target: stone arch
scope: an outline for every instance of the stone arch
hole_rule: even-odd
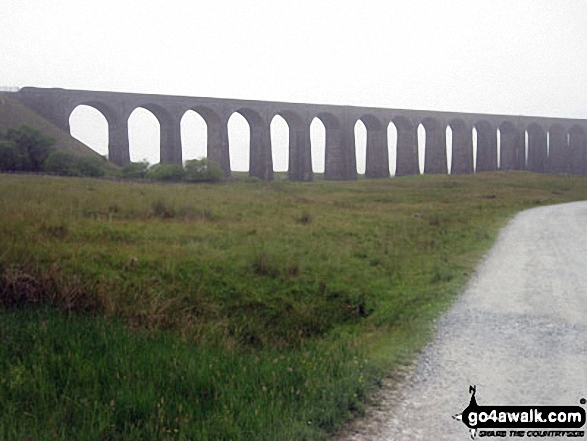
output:
[[[228,135],[227,124],[229,120],[221,117],[219,113],[209,107],[201,105],[189,106],[188,111],[191,110],[197,113],[204,121],[206,125],[206,156],[217,164],[223,169],[225,177],[230,176],[231,172],[230,161]]]
[[[448,124],[452,131],[452,157],[451,174],[468,174],[473,173],[474,169],[473,164],[473,150],[472,127],[466,123],[461,119],[451,119]]]
[[[272,180],[274,175],[271,152],[271,140],[269,123],[265,121],[259,112],[248,107],[244,107],[234,111],[245,118],[249,126],[250,133],[249,144],[249,175],[264,180]]]
[[[581,175],[587,175],[587,133],[580,125],[573,125],[569,130],[568,134],[569,136],[569,150],[571,161],[570,173]]]
[[[448,174],[446,147],[446,126],[436,119],[431,117],[427,117],[422,120],[421,123],[426,132],[424,167],[424,174]]]
[[[355,121],[353,128],[353,140],[354,150],[356,161],[356,170],[357,174],[361,174],[365,175],[366,169],[367,145],[368,130],[366,126],[360,118]]]
[[[369,114],[365,114],[356,121],[361,121],[364,125],[366,130],[365,175],[368,178],[387,178],[390,176],[389,167],[389,154],[387,142],[387,129],[379,119],[373,115]]]
[[[547,170],[548,159],[547,152],[547,138],[546,133],[538,123],[532,123],[526,128],[528,152],[527,153],[527,169],[532,172],[545,173]]]
[[[310,124],[311,151],[312,161],[312,167],[313,173],[324,172],[325,164],[326,140],[326,128],[322,120],[318,117],[314,117]]]
[[[322,112],[315,116],[322,121],[325,128],[325,162],[324,179],[329,180],[343,180],[356,177],[356,164],[354,160],[354,151],[350,151],[349,145],[345,145],[343,134],[343,128],[341,120],[333,114],[328,112]]]
[[[107,125],[107,152],[109,160],[120,166],[127,165],[130,161],[130,157],[128,133],[128,121],[111,106],[99,100],[84,100],[77,103],[68,113],[68,124],[67,126],[70,130],[69,121],[73,112],[80,106],[86,106],[94,109],[100,113],[106,121]]]
[[[182,164],[181,138],[180,115],[175,115],[162,106],[158,104],[150,102],[145,102],[136,106],[131,115],[139,108],[145,109],[155,116],[159,124],[159,138],[160,162],[168,164]]]
[[[289,145],[290,129],[287,120],[278,114],[274,114],[270,121],[271,154],[274,171],[288,172],[290,160],[289,161],[290,152]]]
[[[76,108],[80,106],[86,106],[91,107],[95,109],[101,113],[105,118],[109,124],[115,123],[120,117],[114,108],[105,103],[101,101],[93,100],[85,100],[76,104],[72,112]],[[70,114],[71,117],[71,111]]]
[[[522,169],[520,162],[520,157],[521,143],[519,131],[514,123],[510,121],[504,121],[499,125],[500,137],[500,169],[505,170],[515,170]]]
[[[402,176],[419,174],[418,142],[417,141],[417,127],[409,118],[402,116],[395,116],[391,121],[395,126],[397,133],[396,167],[395,176]]]
[[[152,163],[162,163],[163,159],[161,150],[161,123],[157,116],[143,106],[135,106],[129,114],[127,120],[128,132],[129,154],[130,159],[135,162],[145,159]]]
[[[397,147],[398,133],[397,128],[393,122],[389,121],[387,125],[387,147],[388,151],[389,171],[389,175],[395,176],[397,165]]]
[[[232,171],[240,172],[245,171],[249,172],[250,162],[250,124],[243,115],[237,112],[232,112],[227,119],[227,133],[229,149],[230,167]]]
[[[180,120],[182,155],[183,160],[196,159],[203,158],[208,156],[207,141],[207,134],[208,130],[206,121],[199,113],[189,108],[182,116]]]
[[[109,128],[110,124],[104,114],[95,107],[83,104],[75,107],[69,116],[69,131],[70,135],[89,147],[100,155],[109,155]]]
[[[497,169],[497,133],[495,128],[486,120],[479,120],[474,125],[477,132],[477,153],[476,172],[493,171]]]
[[[570,168],[570,155],[567,137],[567,132],[561,124],[555,124],[549,128],[549,157],[550,173],[567,173]]]

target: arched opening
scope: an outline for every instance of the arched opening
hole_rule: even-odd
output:
[[[128,128],[130,161],[136,162],[145,160],[151,164],[159,163],[161,158],[160,145],[160,123],[156,116],[150,111],[142,107],[137,107],[130,115],[128,121]]]
[[[497,169],[501,169],[501,132],[500,128],[497,128],[496,133],[496,144],[497,148],[496,153],[496,159]]]
[[[324,173],[325,167],[326,134],[326,129],[324,123],[319,117],[315,117],[312,121],[310,125],[311,152],[312,154],[312,169],[314,173]]]
[[[198,113],[193,110],[188,110],[183,116],[180,123],[181,137],[182,155],[184,161],[192,159],[200,159],[208,156],[207,147],[207,134],[208,128],[205,119]]]
[[[86,145],[101,155],[108,156],[109,131],[109,124],[104,114],[94,107],[87,105],[78,105],[69,116],[70,135]]]
[[[387,143],[389,159],[389,170],[391,176],[395,176],[396,172],[397,162],[397,147],[398,133],[397,129],[393,121],[388,124],[387,129]]]
[[[426,131],[422,123],[418,124],[417,133],[418,157],[419,174],[424,174],[425,157],[426,135]]]
[[[445,133],[446,142],[446,146],[447,170],[447,174],[451,174],[452,167],[453,151],[453,131],[450,125],[447,125]]]
[[[477,151],[478,135],[477,128],[473,126],[472,131],[472,136],[473,156],[473,171],[475,172],[477,171],[476,167],[477,161]]]
[[[272,120],[270,125],[271,137],[271,147],[274,171],[284,172],[289,170],[289,156],[290,155],[289,148],[289,126],[286,120],[280,115],[275,115]]]
[[[234,171],[249,171],[250,159],[250,126],[247,120],[242,114],[235,112],[230,117],[227,124],[229,147],[230,168]]]
[[[358,174],[365,174],[366,167],[367,143],[367,128],[361,119],[356,121],[354,128],[355,147],[356,161],[356,169]]]
[[[527,169],[528,166],[528,155],[529,135],[527,129],[524,133],[524,160],[525,158],[524,164]]]

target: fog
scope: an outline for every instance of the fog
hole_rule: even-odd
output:
[[[0,15],[0,85],[46,87],[314,103],[505,114],[587,118],[587,25],[587,3],[583,0],[542,1],[538,0],[369,1],[306,1],[286,2],[264,1],[97,1],[75,2],[71,0],[3,0]],[[145,109],[137,109],[130,117],[131,160],[159,161],[158,121]],[[72,134],[104,155],[107,149],[106,121],[97,110],[81,106],[71,116]],[[189,111],[181,121],[184,159],[205,156],[205,125],[199,115]],[[239,114],[229,120],[231,166],[239,171],[248,169],[248,125]],[[278,119],[271,124],[275,170],[287,170],[287,123]],[[323,169],[323,129],[319,120],[312,123],[313,162],[316,171]],[[364,127],[357,124],[358,172],[364,171]],[[390,147],[393,151],[394,127],[390,127]]]

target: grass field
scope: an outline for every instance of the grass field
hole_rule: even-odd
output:
[[[235,182],[201,185],[126,183],[104,180],[8,175],[0,175],[0,404],[0,439],[118,440],[161,439],[193,440],[318,440],[332,435],[345,420],[360,413],[370,393],[384,377],[410,361],[430,336],[433,319],[449,306],[500,229],[514,213],[526,208],[587,198],[587,178],[511,172],[461,176],[424,176],[351,182]]]

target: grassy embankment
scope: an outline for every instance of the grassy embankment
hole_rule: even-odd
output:
[[[93,158],[99,158],[100,155],[84,144],[71,136],[66,132],[59,128],[43,117],[22,104],[12,93],[0,93],[0,132],[25,125],[36,129],[55,141],[53,147],[58,150],[73,154],[77,156]],[[117,166],[110,162],[104,161],[103,166],[107,174],[116,175],[119,169]]]
[[[383,376],[408,362],[429,337],[432,320],[448,307],[501,227],[514,212],[534,206],[587,198],[587,178],[510,173],[495,173],[464,177],[429,176],[343,183],[237,182],[218,185],[157,185],[29,176],[0,176],[0,404],[0,439],[46,439],[314,440],[330,435],[351,413],[360,411],[369,392]]]

